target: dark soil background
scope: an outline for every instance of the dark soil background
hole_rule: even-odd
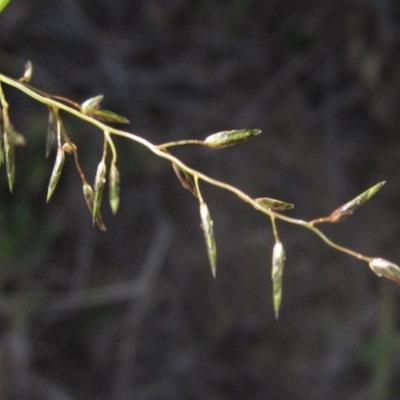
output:
[[[102,211],[108,231],[100,232],[91,223],[72,158],[68,158],[55,195],[48,205],[44,202],[54,157],[44,159],[48,109],[10,87],[5,87],[13,122],[27,138],[27,146],[17,149],[17,176],[14,194],[9,194],[4,166],[0,183],[0,399],[45,400],[293,400],[394,400],[400,397],[399,287],[376,277],[365,264],[333,250],[304,228],[277,223],[287,253],[282,310],[277,322],[273,313],[270,274],[273,241],[269,220],[227,192],[203,184],[203,191],[214,220],[218,250],[218,277],[212,280],[201,230],[196,199],[182,187],[168,164],[134,143],[117,139],[122,186],[120,212],[113,218],[106,201]],[[220,151],[191,146],[173,152],[192,167],[240,188],[252,196],[279,198],[296,204],[288,215],[305,220],[323,216],[381,180],[389,180],[380,193],[347,220],[322,229],[339,243],[366,254],[400,262],[400,3],[395,0],[169,0],[13,0],[0,17],[0,72],[18,78],[27,59],[34,63],[33,86],[81,102],[94,95],[105,94],[104,106],[131,119],[126,129],[157,143],[205,136],[226,129],[261,128],[264,134],[245,143]],[[77,145],[87,176],[92,179],[102,151],[102,134],[94,128],[63,114],[67,131]]]

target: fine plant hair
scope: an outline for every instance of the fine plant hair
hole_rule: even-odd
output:
[[[102,95],[95,96],[81,103],[59,96],[50,94],[29,85],[33,69],[31,62],[27,62],[23,76],[19,80],[0,73],[0,165],[5,164],[9,188],[12,193],[15,177],[15,148],[25,144],[25,138],[17,132],[9,117],[9,104],[2,88],[2,84],[11,86],[40,103],[48,107],[49,114],[46,145],[46,157],[50,156],[54,143],[57,147],[54,165],[48,184],[47,201],[50,200],[56,188],[63,169],[65,157],[73,156],[78,174],[81,178],[83,195],[93,220],[100,230],[106,229],[101,213],[104,188],[108,184],[108,198],[112,212],[116,214],[119,206],[120,196],[120,180],[117,162],[118,153],[113,141],[113,136],[120,136],[144,146],[156,156],[164,159],[171,163],[172,168],[183,187],[189,190],[199,204],[200,219],[212,274],[215,279],[217,270],[217,250],[211,213],[201,191],[202,184],[207,183],[232,193],[270,219],[275,243],[272,250],[272,263],[271,274],[273,290],[273,304],[276,317],[278,317],[282,299],[282,286],[285,261],[285,250],[279,236],[276,219],[291,224],[299,225],[314,232],[321,240],[331,247],[367,263],[375,274],[400,283],[400,268],[391,262],[379,257],[370,257],[338,244],[330,239],[316,226],[325,223],[334,223],[339,222],[352,215],[357,209],[378,192],[386,181],[378,183],[336,209],[327,216],[307,221],[289,217],[283,212],[294,207],[292,203],[267,197],[254,198],[235,187],[192,168],[171,154],[170,150],[175,146],[194,145],[205,146],[217,151],[257,136],[262,132],[258,129],[244,129],[224,131],[207,136],[204,140],[192,139],[155,144],[138,135],[111,127],[106,123],[125,123],[129,122],[126,118],[115,113],[101,108]],[[87,179],[79,160],[78,149],[67,133],[62,120],[62,113],[68,113],[97,127],[103,134],[103,152],[92,184]]]

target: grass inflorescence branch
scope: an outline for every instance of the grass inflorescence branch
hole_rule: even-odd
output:
[[[187,165],[170,153],[170,148],[185,145],[197,145],[206,146],[212,149],[220,149],[231,146],[257,136],[262,132],[258,129],[244,129],[219,132],[208,136],[204,140],[192,139],[157,144],[153,144],[141,136],[109,126],[105,123],[125,123],[129,122],[126,118],[111,111],[100,108],[103,95],[98,95],[80,103],[36,89],[29,84],[33,71],[32,64],[28,62],[23,75],[19,80],[0,74],[0,165],[5,163],[10,191],[12,191],[15,177],[15,146],[25,144],[25,138],[15,130],[10,120],[8,110],[9,106],[7,102],[1,85],[5,84],[11,86],[48,107],[49,115],[45,155],[49,157],[53,144],[57,142],[57,150],[53,169],[48,186],[47,201],[51,199],[61,175],[66,155],[73,155],[76,168],[82,182],[83,194],[93,220],[101,230],[106,230],[100,211],[105,187],[108,179],[108,194],[110,206],[114,214],[118,211],[120,199],[120,177],[117,165],[117,151],[112,136],[120,136],[144,146],[155,155],[169,161],[183,187],[189,190],[196,198],[199,203],[201,226],[203,231],[212,274],[216,278],[217,266],[217,251],[212,218],[207,204],[200,191],[200,183],[207,183],[230,192],[270,218],[275,242],[272,253],[272,266],[271,270],[273,290],[273,301],[276,318],[278,317],[282,299],[283,274],[286,255],[284,247],[278,235],[277,220],[301,226],[312,231],[329,246],[367,263],[375,274],[400,283],[400,267],[379,257],[370,257],[338,244],[329,239],[316,225],[323,223],[336,223],[350,216],[362,205],[378,192],[385,182],[380,182],[335,210],[328,216],[306,221],[290,217],[281,213],[294,207],[292,203],[267,197],[253,198],[236,187],[215,179]],[[67,134],[60,113],[68,113],[97,127],[103,134],[103,149],[92,187],[86,178],[79,161],[78,150],[76,146]],[[111,149],[111,160],[107,161],[109,153]]]

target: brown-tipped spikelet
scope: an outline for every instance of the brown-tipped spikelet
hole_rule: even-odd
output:
[[[369,264],[370,267],[375,274],[381,277],[383,276],[388,279],[392,280],[398,284],[400,284],[400,267],[393,263],[384,259],[380,258],[374,258]]]
[[[25,138],[19,133],[15,129],[12,123],[8,119],[7,115],[7,120],[4,122],[2,140],[3,138],[4,154],[4,158],[5,158],[7,174],[10,192],[12,192],[15,179],[15,146],[25,145]]]
[[[64,163],[65,159],[65,154],[62,148],[63,147],[58,147],[57,153],[53,169],[48,186],[47,199],[46,201],[49,202],[49,201],[52,196],[54,192],[60,177]]]
[[[180,168],[179,166],[172,162],[172,166],[176,175],[184,188],[188,189],[197,199],[198,196],[194,181],[193,176],[189,174],[185,171]]]
[[[85,183],[83,186],[83,192],[86,203],[91,213],[93,213],[94,199],[94,194],[93,190],[89,184]],[[92,223],[96,222],[100,230],[106,230],[105,226],[103,222],[102,217],[100,212],[98,212],[98,214]]]
[[[94,200],[92,212],[93,221],[95,220],[99,213],[105,185],[106,179],[105,179],[107,168],[104,160],[101,160],[98,166],[95,178],[94,187]]]
[[[33,65],[31,61],[27,61],[25,65],[23,76],[18,80],[21,82],[26,82],[26,83],[30,82],[33,74]]]
[[[8,139],[6,134],[4,137],[4,152],[6,167],[8,181],[10,192],[12,192],[15,179],[15,146]]]
[[[103,99],[104,95],[99,95],[94,97],[90,98],[82,103],[81,108],[82,113],[89,115],[95,111],[99,109],[100,104]]]
[[[85,183],[83,186],[83,190],[84,198],[89,209],[92,213],[94,198],[94,193],[90,185]]]
[[[294,206],[292,203],[288,203],[280,200],[269,198],[256,198],[255,201],[260,205],[266,208],[268,208],[275,211],[282,211],[294,208]]]
[[[346,218],[354,213],[357,209],[378,192],[385,183],[385,181],[382,181],[367,190],[352,200],[343,205],[331,213],[328,218],[330,222],[338,222]]]
[[[95,110],[90,113],[91,116],[99,120],[108,122],[117,123],[121,123],[125,124],[130,122],[129,121],[128,119],[113,112],[108,110],[104,110],[103,109],[99,110]]]

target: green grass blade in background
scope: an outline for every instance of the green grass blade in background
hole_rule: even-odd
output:
[[[8,4],[10,0],[0,0],[0,14]]]

